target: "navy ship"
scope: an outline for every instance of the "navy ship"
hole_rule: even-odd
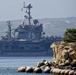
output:
[[[31,22],[32,18],[31,16],[31,12],[30,12],[32,7],[31,4],[30,4],[26,6],[25,7],[25,3],[22,9],[22,11],[24,7],[26,10],[24,18],[25,18],[23,22],[18,27],[14,29],[11,28],[11,21],[7,21],[8,30],[6,35],[1,37],[0,44],[0,56],[52,56],[53,54],[51,49],[50,46],[53,42],[60,40],[61,38],[50,36],[52,37],[47,37],[43,36],[46,34],[43,32],[43,24],[40,24],[38,20],[37,19],[33,20],[32,24]]]

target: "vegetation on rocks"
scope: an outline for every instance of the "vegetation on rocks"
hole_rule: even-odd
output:
[[[67,43],[72,42],[76,42],[76,29],[67,29],[64,34],[64,38],[63,41]]]
[[[64,34],[64,37],[62,41],[55,42],[50,46],[53,50],[53,62],[55,67],[61,68],[72,69],[76,70],[76,29],[67,29]]]

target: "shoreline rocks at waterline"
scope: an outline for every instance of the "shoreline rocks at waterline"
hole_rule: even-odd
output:
[[[74,43],[75,42],[71,43],[66,43],[62,41],[58,41],[60,42],[54,42],[51,46],[52,49],[53,47],[53,51],[54,55],[52,60],[50,61],[43,60],[43,61],[37,63],[36,66],[32,67],[20,67],[18,70],[18,72],[22,72],[33,73],[50,73],[54,74],[67,75],[76,75],[76,42]]]
[[[19,67],[18,70],[18,72],[25,72],[26,68],[24,67]]]
[[[29,73],[33,73],[33,68],[31,67],[26,67],[25,72]]]
[[[40,68],[36,67],[35,68],[29,67],[25,67],[29,70],[27,72],[26,69],[23,71],[22,72],[32,73],[48,73],[53,74],[66,75],[76,75],[76,70],[68,70],[64,69],[52,68],[46,68],[46,71],[44,68],[44,70]],[[19,69],[21,68],[22,70],[22,67],[20,67],[18,70],[19,73],[20,72],[22,71],[19,71]]]
[[[41,68],[37,67],[33,69],[35,70],[32,72],[37,73],[42,73],[43,71]]]
[[[20,67],[20,68],[18,68],[18,72],[27,72],[27,73],[50,73],[50,74],[61,74],[61,75],[76,75],[76,69],[70,69],[71,68],[67,69],[67,68],[62,68],[60,69],[53,66],[52,62],[49,61],[45,61],[43,60],[42,62],[39,62],[36,64],[36,66],[33,67]],[[47,62],[47,63],[44,62]],[[49,63],[47,64],[47,63]]]

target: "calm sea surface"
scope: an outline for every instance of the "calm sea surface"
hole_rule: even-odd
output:
[[[27,73],[18,73],[17,70],[20,66],[25,66],[23,67],[27,66],[31,66],[32,67],[36,65],[38,61],[39,62],[43,60],[43,59],[47,59],[45,60],[49,61],[53,58],[51,57],[0,57],[0,75],[53,75],[51,74],[41,74]]]

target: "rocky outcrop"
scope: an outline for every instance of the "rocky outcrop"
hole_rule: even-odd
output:
[[[18,68],[18,72],[22,72],[33,73],[50,73],[60,75],[76,75],[76,43],[66,43],[62,41],[58,42],[54,42],[51,46],[51,47],[53,50],[53,56],[54,54],[53,59],[52,61],[48,61],[44,60],[40,62],[39,62],[33,67],[22,67]]]
[[[58,42],[54,42],[51,46],[51,47],[53,50],[53,54],[54,54],[52,63],[53,62],[54,63],[54,65],[59,67],[62,66],[69,66],[66,68],[71,67],[76,67],[76,43],[66,43],[62,41]]]

